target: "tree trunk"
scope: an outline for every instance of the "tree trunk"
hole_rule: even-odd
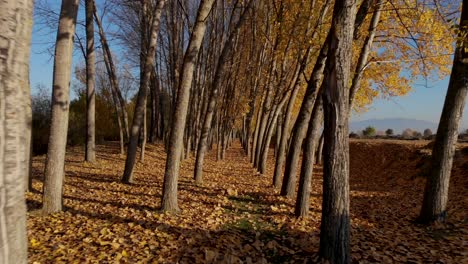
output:
[[[24,106],[24,112],[25,116],[24,125],[24,137],[22,140],[23,145],[22,148],[23,156],[24,160],[23,164],[25,167],[24,169],[25,191],[33,191],[32,180],[32,105],[31,92],[29,64],[21,69],[23,69],[23,75],[22,79],[28,81],[22,86],[23,90],[23,95],[25,99],[23,100]],[[24,43],[31,43],[31,34],[29,33],[25,38]],[[28,55],[29,53],[29,47],[28,49]]]
[[[219,90],[219,85],[226,62],[228,58],[228,55],[232,48],[234,43],[234,38],[237,34],[238,31],[244,22],[246,17],[246,13],[252,4],[253,0],[249,0],[246,6],[233,30],[229,35],[227,40],[222,50],[218,61],[213,80],[211,83],[212,90],[209,96],[207,109],[201,130],[201,132],[195,164],[194,175],[195,182],[200,185],[203,181],[203,167],[204,159],[207,149],[207,143],[208,135],[210,130],[215,108],[217,98]]]
[[[147,118],[146,99],[145,102],[145,106],[143,112],[143,123],[141,129],[140,135],[141,139],[141,145],[140,158],[140,162],[142,162],[143,164],[145,157],[145,151],[147,140]]]
[[[104,65],[105,65],[109,80],[111,88],[110,90],[112,97],[112,99],[117,120],[119,131],[120,153],[122,156],[124,153],[124,129],[122,125],[123,118],[121,118],[121,111],[119,102],[117,92],[114,86],[114,82],[112,82],[112,77],[110,63],[107,56],[105,52],[103,52]]]
[[[294,87],[291,93],[288,103],[283,121],[282,129],[282,133],[277,153],[275,160],[275,164],[273,181],[273,185],[276,189],[281,187],[281,182],[282,168],[284,163],[287,144],[288,143],[290,122],[295,100],[299,91],[300,85],[298,81]]]
[[[368,62],[368,57],[371,51],[376,31],[379,21],[381,12],[383,5],[383,0],[377,0],[376,5],[376,9],[373,14],[366,38],[363,46],[359,55],[358,61],[350,90],[349,103],[351,112],[353,105],[355,96],[360,86],[361,80],[362,80],[364,71]]]
[[[278,118],[279,118],[277,122],[275,141],[275,154],[274,152],[275,158],[277,157],[280,143],[282,134],[282,126],[283,118],[282,120],[283,115],[281,112]]]
[[[282,108],[287,100],[288,98],[286,94],[276,108],[273,114],[272,120],[265,136],[264,143],[260,157],[259,166],[259,170],[261,174],[265,174],[266,172],[266,168],[268,155],[269,147],[273,133],[275,129],[277,120]]]
[[[222,160],[221,159],[221,154],[222,138],[222,134],[221,132],[222,128],[222,124],[218,123],[217,126],[217,131],[216,129],[217,137],[217,150],[216,161]],[[222,118],[218,118],[219,121]]]
[[[33,0],[7,0],[0,3],[0,37],[2,41],[0,45],[1,54],[0,61],[0,191],[1,198],[0,209],[0,263],[10,264],[19,263],[27,263],[26,206],[24,196],[24,184],[29,164],[24,162],[29,151],[23,139],[28,137],[28,133],[31,125],[28,120],[28,106],[30,99],[27,77],[31,42]]]
[[[311,77],[308,82],[308,86],[305,97],[304,97],[298,117],[294,126],[287,158],[281,194],[286,196],[292,198],[294,191],[296,181],[297,167],[302,143],[306,133],[307,124],[308,124],[313,106],[316,96],[317,88],[320,82],[327,57],[331,35],[329,33],[324,43],[318,56],[317,61],[312,72]],[[370,6],[370,5],[366,3],[373,0],[364,0],[366,4],[362,4],[359,9],[359,13],[365,14],[355,23],[353,22],[354,28],[358,28],[362,24],[362,20],[364,20]],[[324,14],[328,8],[329,0],[324,5],[322,13]]]
[[[62,210],[62,198],[64,174],[64,165],[67,139],[69,112],[69,100],[73,46],[77,13],[79,4],[79,0],[63,0],[60,15],[55,52],[52,102],[51,111],[51,123],[45,172],[43,196],[43,213],[48,214],[58,212]]]
[[[86,99],[87,104],[86,127],[87,127],[86,140],[85,160],[88,162],[95,162],[96,158],[95,149],[95,58],[94,35],[94,17],[93,19],[94,0],[85,0],[86,18],[86,38],[87,42],[86,53],[86,89],[87,95]]]
[[[201,0],[197,14],[196,20],[184,58],[182,73],[178,90],[170,138],[170,142],[168,151],[164,178],[163,195],[161,209],[168,212],[175,212],[179,211],[177,198],[178,190],[178,181],[180,166],[180,157],[183,150],[183,137],[187,114],[188,104],[196,60],[205,34],[206,26],[206,21],[214,3],[214,0]]]
[[[257,148],[257,140],[260,127],[260,120],[263,114],[263,107],[259,107],[257,114],[256,121],[256,123],[252,139],[253,140],[251,149],[250,154],[251,152],[250,160],[252,164],[254,163],[256,150]],[[263,97],[261,103],[263,103],[264,99]]]
[[[297,165],[299,161],[303,140],[307,131],[307,127],[309,122],[316,99],[318,91],[318,87],[322,78],[322,74],[325,66],[329,46],[330,34],[329,34],[322,47],[311,75],[301,107],[292,132],[291,141],[287,157],[286,164],[281,191],[281,195],[293,198],[295,190],[296,184]]]
[[[461,44],[457,42],[452,71],[445,101],[440,120],[431,158],[431,169],[426,182],[423,202],[418,221],[426,224],[438,221],[445,222],[447,215],[447,209],[448,193],[450,178],[458,135],[459,125],[462,115],[468,90],[468,84],[466,79],[468,75],[468,53],[466,52],[467,42],[466,37],[468,22],[468,1],[464,0],[462,6],[462,11],[459,37],[464,40]]]
[[[316,155],[316,159],[315,163],[318,164],[322,164],[323,154],[324,137],[324,134],[323,131],[320,137],[317,149]]]
[[[349,87],[352,52],[352,43],[356,11],[356,0],[344,0],[335,2],[332,24],[330,31],[331,35],[329,52],[324,80],[325,85],[323,97],[325,142],[324,147],[324,169],[322,213],[319,254],[320,258],[331,263],[350,263],[350,228],[349,205],[349,135],[348,131],[349,111]]]
[[[111,87],[114,91],[118,100],[120,111],[120,115],[120,119],[121,117],[126,139],[130,138],[129,137],[129,133],[128,116],[126,109],[126,103],[120,91],[117,76],[117,71],[113,59],[102,24],[100,19],[98,15],[96,7],[94,2],[94,15],[97,26],[98,26],[101,43],[103,51],[103,56],[106,61],[108,68],[107,68],[109,76],[111,83]]]
[[[311,47],[309,46],[303,57],[301,62],[297,70],[292,95],[287,107],[284,119],[283,130],[283,135],[281,139],[277,157],[276,156],[273,183],[275,188],[281,188],[281,178],[286,157],[286,153],[291,142],[293,137],[290,138],[290,122],[292,111],[297,94],[300,87],[300,81],[299,74],[303,73],[307,65],[308,60],[310,55]],[[319,33],[319,28],[322,24],[328,12],[331,2],[332,1],[328,0],[324,2],[322,7],[320,11],[321,14],[315,25],[314,30],[312,34],[312,39],[317,38]],[[326,56],[326,51],[327,47],[323,48],[321,52],[322,56]],[[318,74],[314,76],[317,77],[321,76]],[[316,60],[316,65],[320,61]],[[325,40],[324,47],[327,43]],[[327,58],[322,58],[323,61]]]
[[[307,217],[309,212],[311,184],[313,173],[314,164],[315,158],[315,151],[318,139],[320,135],[319,131],[323,120],[323,114],[322,101],[319,97],[314,107],[312,115],[309,123],[307,135],[305,141],[305,147],[303,153],[303,157],[298,191],[296,200],[295,213],[295,217]]]
[[[135,108],[129,141],[127,151],[127,156],[125,164],[125,168],[122,180],[123,183],[132,183],[133,181],[134,164],[135,164],[139,133],[144,119],[145,118],[146,100],[148,89],[151,72],[151,68],[154,64],[157,41],[162,13],[166,0],[159,0],[153,11],[153,20],[151,24],[151,33],[148,47],[144,61],[143,69],[144,69],[143,79],[140,83],[140,87]]]
[[[273,85],[274,81],[273,81],[276,70],[276,62],[274,58],[274,59],[271,69],[270,68],[269,80],[267,84],[268,87],[263,105],[263,113],[260,120],[260,124],[257,137],[257,147],[255,151],[254,163],[254,167],[258,169],[260,164],[260,158],[263,145],[263,141],[266,128],[267,128],[268,118],[270,116],[273,93]]]

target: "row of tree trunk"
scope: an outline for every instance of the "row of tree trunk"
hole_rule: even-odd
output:
[[[184,37],[167,35],[158,39],[163,18],[166,27],[173,21],[172,29],[185,28],[174,22],[178,12],[173,12],[174,16],[163,16],[165,10],[181,8],[164,0],[152,1],[142,0],[134,5],[139,15],[140,83],[131,128],[128,124],[127,105],[119,88],[116,66],[94,2],[86,0],[87,134],[85,160],[95,162],[95,114],[94,97],[95,68],[94,21],[97,25],[120,130],[121,151],[127,141],[127,157],[122,182],[132,183],[139,138],[143,141],[140,159],[144,159],[144,142],[149,138],[165,138],[168,154],[164,178],[162,211],[178,212],[177,191],[180,161],[196,151],[195,183],[203,184],[203,161],[206,151],[216,144],[219,159],[223,156],[236,134],[261,175],[267,172],[266,163],[272,139],[276,133],[276,163],[272,183],[281,189],[281,196],[294,197],[300,153],[303,152],[295,214],[299,217],[307,216],[314,161],[323,154],[323,199],[319,257],[333,263],[350,263],[349,173],[348,122],[353,102],[365,69],[384,0],[365,0],[357,10],[356,0],[335,1],[331,25],[315,56],[311,55],[317,47],[312,45],[296,49],[296,43],[286,35],[283,18],[287,6],[282,2],[278,7],[254,1],[227,3],[223,1],[201,0],[193,24],[188,16],[184,23],[189,24],[188,45],[180,62],[176,51],[182,46]],[[33,4],[31,0],[7,1],[0,3],[0,16],[5,23],[0,25],[2,41],[0,104],[0,189],[2,200],[0,207],[0,263],[25,263],[27,255],[24,191],[30,183],[30,88],[27,82]],[[42,212],[46,214],[61,211],[67,136],[72,54],[79,0],[62,0],[55,50],[51,129],[45,170]],[[465,79],[468,68],[466,48],[467,5],[464,0],[459,36],[450,83],[432,156],[432,172],[428,177],[420,219],[424,223],[445,220],[450,174],[459,124],[468,91]],[[157,55],[157,43],[177,47],[170,49],[170,62],[175,65],[169,73],[173,89],[162,88],[162,62]],[[305,31],[304,35],[317,36],[332,1],[324,1],[315,24],[310,23],[303,30],[300,13],[293,19],[292,28]],[[354,33],[359,29],[368,13],[373,15],[356,64],[352,69],[352,44],[360,35]],[[301,83],[308,83],[293,129],[290,121]],[[312,0],[306,7],[303,1],[300,8],[310,18],[317,2]],[[308,62],[313,57],[316,61],[308,79],[304,78]],[[174,113],[167,122],[168,110],[160,110],[165,102]],[[260,22],[264,17],[271,19],[263,28]],[[151,121],[151,132],[147,134],[147,118]],[[239,115],[243,116],[241,125],[236,124]],[[182,29],[177,32],[183,36],[188,34]],[[148,106],[151,110],[150,118],[146,115]],[[286,167],[281,181],[283,162]],[[250,105],[248,110],[242,109],[245,104]],[[148,105],[148,93],[152,96]]]

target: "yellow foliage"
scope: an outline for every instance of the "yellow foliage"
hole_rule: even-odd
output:
[[[455,35],[451,24],[444,19],[435,8],[431,8],[418,1],[412,2],[402,0],[385,2],[377,30],[372,52],[359,90],[356,96],[355,110],[362,111],[371,104],[374,98],[385,98],[404,95],[409,92],[415,80],[422,77],[430,81],[445,78],[450,72],[452,61],[451,55],[454,49]],[[363,42],[362,37],[359,41],[355,42],[353,59],[355,65]],[[367,17],[366,26],[361,27],[360,35],[365,35],[369,24],[370,16]]]

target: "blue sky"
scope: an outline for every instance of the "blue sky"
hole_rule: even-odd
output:
[[[394,97],[390,99],[379,99],[375,100],[369,110],[364,113],[355,113],[353,116],[353,120],[381,119],[386,118],[404,118],[430,121],[436,123],[440,122],[439,121],[442,110],[449,81],[449,77],[436,82],[429,83],[427,86],[420,83],[413,86],[411,92],[405,96],[399,97]],[[462,128],[468,129],[468,108],[465,107],[462,120],[460,126]]]
[[[400,97],[394,97],[390,99],[376,99],[368,111],[364,113],[354,113],[352,119],[357,121],[369,119],[398,118],[405,118],[423,120],[438,123],[442,109],[448,84],[448,76],[446,79],[424,85],[425,83],[421,81],[412,87],[412,91],[408,95]],[[42,84],[48,87],[52,86],[53,59],[51,57],[50,53],[45,52],[55,40],[55,32],[52,30],[40,30],[40,25],[35,24],[32,41],[31,64],[31,71],[30,75],[33,91],[38,84]],[[468,129],[468,108],[465,108],[461,124],[461,128]],[[75,49],[73,63],[74,65],[83,60],[81,53]],[[84,8],[80,8],[80,17],[82,17],[81,13]],[[60,7],[56,5],[57,9]]]

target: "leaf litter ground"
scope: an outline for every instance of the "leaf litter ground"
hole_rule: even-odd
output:
[[[119,182],[124,166],[124,157],[118,154],[118,146],[112,142],[97,147],[97,162],[93,164],[83,162],[83,149],[70,147],[67,154],[64,193],[64,212],[43,216],[38,213],[41,203],[44,156],[35,157],[33,163],[34,191],[27,194],[29,257],[31,263],[314,263],[318,252],[321,203],[321,167],[316,168],[313,177],[310,213],[308,219],[296,220],[293,215],[294,201],[281,197],[271,185],[273,157],[269,158],[267,176],[257,175],[237,143],[227,151],[225,160],[216,162],[212,152],[205,161],[204,186],[196,186],[192,178],[194,159],[190,158],[182,162],[179,189],[179,205],[182,213],[176,215],[162,214],[159,210],[165,162],[165,154],[162,145],[148,145],[145,162],[136,164],[135,184],[126,185]],[[467,260],[468,222],[467,217],[468,155],[466,148],[457,152],[450,188],[448,223],[425,227],[412,223],[418,213],[425,181],[421,176],[428,158],[425,142],[377,141],[353,140],[350,145],[351,172],[350,181],[351,187],[352,257],[353,263],[461,263]]]

